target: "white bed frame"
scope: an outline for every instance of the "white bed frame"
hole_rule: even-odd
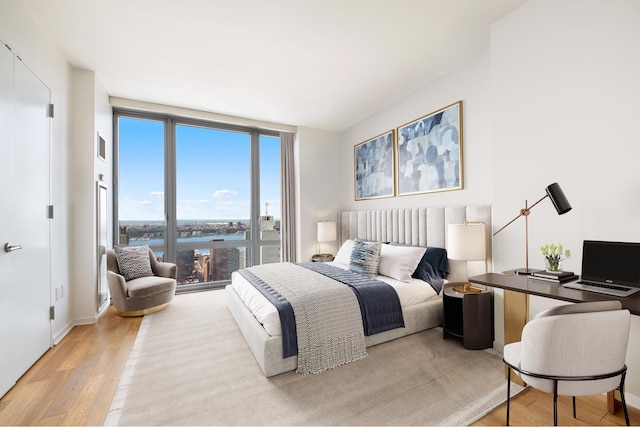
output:
[[[491,265],[491,206],[485,205],[376,210],[360,211],[346,211],[339,214],[340,244],[348,239],[360,238],[370,240],[389,241],[398,243],[446,248],[446,231],[449,224],[458,224],[466,222],[484,222],[487,235],[487,265]],[[226,287],[227,305],[261,369],[266,377],[297,369],[297,355],[283,359],[282,336],[270,336],[245,305],[232,287],[230,284]],[[405,327],[365,337],[365,342],[368,347],[441,325],[442,319],[442,298],[432,300],[403,309]],[[461,281],[467,279],[469,269],[481,261],[450,261],[449,281]]]

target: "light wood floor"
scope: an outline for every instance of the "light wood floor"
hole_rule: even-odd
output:
[[[22,376],[16,384],[0,401],[0,425],[103,425],[123,369],[136,337],[142,318],[124,318],[117,315],[111,306],[95,325],[76,326],[59,344],[48,351]]]
[[[0,401],[0,425],[102,425],[104,421],[117,387],[120,376],[136,337],[142,318],[121,318],[111,306],[96,325],[77,326],[56,346],[48,351],[18,382]],[[606,413],[606,399],[604,395],[578,398],[577,420],[572,418],[571,399],[563,397],[559,399],[559,424],[564,425],[626,425],[622,411],[614,415]],[[511,425],[549,425],[553,424],[552,399],[550,395],[535,390],[529,389],[512,400],[511,415]],[[472,425],[505,425],[505,405],[501,406]],[[640,425],[640,410],[629,407],[631,425]]]

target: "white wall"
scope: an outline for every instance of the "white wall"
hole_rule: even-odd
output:
[[[584,239],[640,241],[640,227],[634,227],[640,208],[640,176],[636,170],[640,149],[638,139],[640,52],[640,2],[633,0],[535,0],[527,3],[492,26],[491,46],[492,88],[494,225],[499,226],[514,217],[527,199],[531,202],[543,196],[545,187],[552,182],[559,182],[573,207],[571,212],[559,217],[547,199],[531,211],[529,225],[531,267],[544,267],[538,248],[545,243],[559,242],[572,250],[573,257],[563,264],[566,269],[580,272],[581,246]],[[494,263],[496,272],[524,265],[524,223],[514,224],[494,238]],[[640,331],[638,318],[634,317],[627,360],[629,367],[627,392],[640,397]],[[501,333],[502,321],[496,330]]]
[[[69,233],[68,207],[67,203],[69,190],[67,186],[70,176],[68,157],[70,150],[68,142],[70,138],[69,125],[71,121],[70,104],[70,92],[71,70],[57,46],[42,29],[29,10],[21,0],[1,0],[0,5],[0,39],[7,44],[22,58],[24,62],[44,83],[51,91],[52,101],[55,106],[55,117],[52,122],[52,199],[54,207],[54,218],[51,223],[52,248],[51,253],[51,300],[56,310],[56,317],[52,324],[52,334],[54,338],[66,332],[72,319],[72,306],[70,296]],[[61,299],[55,302],[54,287],[64,286],[65,296]]]
[[[443,76],[416,92],[406,97],[380,112],[364,120],[340,134],[340,156],[343,160],[341,170],[343,183],[340,194],[340,209],[369,209],[403,207],[442,206],[491,203],[492,198],[491,171],[493,167],[491,125],[490,56],[486,53],[467,64]],[[375,136],[396,128],[408,122],[421,117],[460,100],[462,101],[464,190],[429,193],[417,195],[358,201],[354,201],[354,146]]]
[[[637,78],[640,74],[640,2],[633,0],[531,0],[492,26],[490,52],[445,75],[373,116],[340,133],[342,166],[341,209],[362,209],[486,203],[494,204],[494,232],[518,214],[526,199],[532,204],[545,194],[544,188],[553,182],[560,183],[573,207],[572,211],[560,217],[546,199],[531,212],[530,223],[530,267],[544,267],[538,248],[545,243],[560,242],[572,250],[573,256],[563,267],[579,272],[582,240],[589,239],[640,241],[640,228],[632,226],[640,209],[640,178],[635,169],[640,150],[636,123],[639,116],[640,85]],[[353,192],[353,146],[368,139],[451,103],[463,99],[463,121],[465,190],[355,202]],[[524,266],[524,222],[522,218],[493,239],[494,271],[502,271]],[[629,366],[627,389],[630,404],[640,407],[640,318],[633,316],[627,361]],[[503,343],[502,292],[496,291],[496,340],[498,349]],[[531,308],[534,312],[555,304],[553,300],[532,297]]]
[[[343,160],[339,151],[338,133],[300,127],[297,133],[296,144],[297,160],[296,195],[297,215],[297,261],[306,262],[311,260],[312,255],[318,253],[317,242],[317,222],[323,220],[337,221],[337,213],[340,209],[338,194],[344,185],[341,172]],[[337,253],[336,243],[322,243],[322,253]]]
[[[72,148],[70,161],[73,179],[71,185],[72,190],[70,198],[72,227],[71,231],[72,251],[70,257],[72,269],[73,324],[94,323],[98,317],[97,296],[97,259],[96,184],[99,174],[103,174],[110,189],[112,153],[112,117],[107,94],[97,80],[94,72],[88,70],[72,69],[72,109],[74,119],[72,123]],[[97,157],[97,136],[98,132],[107,142],[107,160],[103,161]]]

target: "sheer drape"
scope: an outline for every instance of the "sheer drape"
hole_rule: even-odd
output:
[[[295,231],[295,179],[294,156],[294,146],[295,134],[282,132],[280,133],[281,147],[281,195],[282,201],[281,205],[282,209],[281,228],[281,236],[282,262],[296,262]]]

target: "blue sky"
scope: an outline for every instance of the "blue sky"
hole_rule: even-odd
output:
[[[178,125],[176,131],[177,220],[190,219],[203,220],[218,219],[249,219],[250,212],[250,135],[241,133]],[[120,117],[119,122],[119,217],[120,221],[141,220],[163,220],[164,213],[164,122]],[[260,153],[261,197],[260,213],[264,214],[265,202],[269,202],[269,211],[276,219],[280,219],[280,162],[279,137],[262,136]]]

